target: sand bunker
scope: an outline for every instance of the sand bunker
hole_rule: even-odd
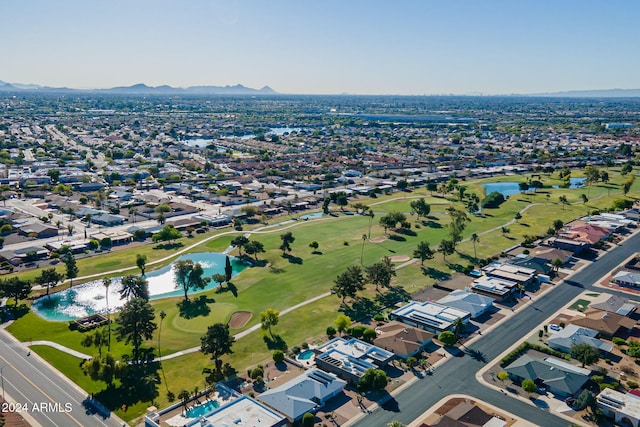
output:
[[[246,325],[246,324],[250,319],[252,317],[252,313],[247,311],[238,311],[233,313],[228,323],[228,324],[231,329],[237,329],[241,328]]]
[[[390,257],[391,262],[392,262],[396,263],[409,261],[411,259],[409,256],[405,255],[398,255]]]
[[[385,237],[373,237],[375,238],[371,238],[369,241],[373,243],[381,243],[387,240],[387,238]]]

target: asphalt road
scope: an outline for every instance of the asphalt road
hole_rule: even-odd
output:
[[[98,415],[87,414],[82,402],[87,396],[83,391],[48,364],[44,362],[34,353],[28,354],[28,350],[1,328],[0,333],[0,365],[1,369],[0,392],[4,394],[7,401],[18,405],[6,407],[2,410],[11,409],[22,414],[26,420],[36,426],[55,427],[91,426],[102,427],[121,427],[124,423],[116,416],[105,419]]]
[[[448,395],[459,393],[470,395],[504,409],[522,419],[547,427],[566,427],[569,423],[564,419],[556,416],[546,410],[533,406],[480,384],[475,378],[476,373],[508,348],[518,339],[528,334],[534,328],[586,289],[602,292],[602,288],[593,288],[594,282],[607,274],[622,261],[636,252],[640,247],[640,233],[629,238],[621,245],[613,249],[594,262],[575,274],[565,283],[558,285],[546,294],[535,299],[533,303],[524,307],[506,321],[484,334],[467,347],[464,354],[457,356],[448,356],[449,360],[438,367],[432,375],[419,380],[398,394],[390,401],[352,425],[359,427],[372,427],[385,426],[393,420],[408,424],[418,417],[426,410]]]

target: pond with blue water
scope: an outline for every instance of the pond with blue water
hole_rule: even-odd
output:
[[[97,313],[106,313],[107,306],[106,291],[102,279],[85,283],[65,290],[41,297],[32,304],[33,311],[47,320],[66,321],[80,318]],[[183,287],[178,287],[175,282],[175,276],[173,268],[175,262],[145,275],[149,285],[150,300],[184,295]],[[192,253],[178,257],[176,261],[189,259],[196,263],[200,263],[204,271],[203,277],[210,277],[216,273],[224,274],[226,254],[211,252],[203,253]],[[121,283],[120,278],[113,278],[108,294],[109,312],[118,311],[126,302],[120,298]],[[234,277],[249,266],[237,258],[230,256]],[[189,294],[200,292],[216,288],[219,284],[212,281],[203,289],[189,291]]]
[[[489,183],[483,184],[487,195],[493,192],[497,192],[501,194],[506,197],[512,195],[524,192],[520,190],[519,182],[512,182],[507,181],[503,182],[499,182]],[[583,186],[586,178],[570,178],[570,186],[567,188],[579,188]],[[558,188],[556,185],[554,188]]]

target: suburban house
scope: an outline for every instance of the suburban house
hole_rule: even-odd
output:
[[[537,258],[544,259],[547,263],[551,264],[554,260],[559,259],[565,264],[572,259],[573,252],[552,247],[546,246],[538,246],[535,248],[531,249],[530,254]]]
[[[306,371],[301,375],[292,380],[285,383],[278,387],[269,390],[261,394],[257,399],[275,410],[283,414],[292,422],[299,421],[306,412],[313,413],[322,407],[329,399],[340,394],[347,383],[334,375],[314,368]]]
[[[23,263],[32,262],[49,257],[50,250],[39,246],[30,247],[12,250],[6,250],[0,251],[0,259],[5,260],[15,266],[19,265]]]
[[[617,284],[623,286],[636,287],[640,286],[640,273],[635,273],[622,270],[615,274],[613,281]]]
[[[393,321],[375,328],[378,336],[373,342],[376,346],[392,352],[397,356],[404,359],[417,354],[432,342],[433,334],[418,328],[415,328],[399,322]]]
[[[503,420],[492,415],[470,402],[464,401],[455,406],[446,413],[440,416],[435,422],[431,422],[429,425],[423,424],[419,427],[504,427],[507,423]]]
[[[636,323],[635,321],[627,317],[615,313],[611,313],[597,309],[589,308],[581,315],[576,316],[570,320],[570,323],[575,325],[593,329],[599,332],[601,336],[608,338],[615,336],[627,336]]]
[[[577,367],[561,360],[551,357],[547,357],[543,359],[536,358],[525,354],[510,364],[505,370],[514,381],[520,382],[525,379],[529,379],[534,381],[538,387],[544,387],[551,393],[559,397],[565,397],[572,396],[578,393],[589,379],[590,371],[587,369]]]
[[[615,420],[617,425],[633,427],[640,427],[640,397],[630,393],[625,394],[609,388],[604,388],[596,397],[597,406],[604,410],[604,415]]]
[[[466,323],[471,317],[471,313],[466,311],[450,307],[437,303],[429,301],[423,302],[411,301],[406,305],[395,310],[389,314],[390,319],[394,320],[429,331],[436,334],[446,330],[452,330],[454,322],[459,318]]]
[[[534,282],[536,271],[535,269],[512,264],[506,264],[493,262],[482,268],[483,273],[487,276],[510,281],[515,282],[520,285],[526,286]]]
[[[495,299],[476,293],[471,292],[466,289],[464,290],[455,290],[439,300],[437,302],[443,305],[469,312],[472,318],[474,319],[481,316],[490,310],[493,306]]]
[[[618,314],[623,316],[627,316],[636,311],[636,305],[628,301],[628,299],[615,295],[606,293],[602,293],[595,298],[588,307],[590,308]]]
[[[548,340],[549,347],[566,353],[570,353],[571,346],[575,344],[588,344],[603,352],[611,352],[613,348],[612,344],[596,338],[598,335],[598,331],[572,324],[570,324],[563,329],[552,334]]]
[[[93,216],[92,215],[91,223],[100,225],[105,226],[113,226],[122,225],[126,218],[120,215],[116,215],[105,213]]]
[[[20,225],[16,227],[20,234],[31,237],[35,237],[39,239],[44,238],[54,237],[58,235],[58,228],[52,225],[48,225],[43,223],[35,222]]]
[[[507,301],[511,299],[518,289],[518,284],[517,282],[501,279],[495,277],[481,276],[473,281],[471,288],[472,292],[492,298],[499,302]]]
[[[590,246],[587,242],[574,240],[569,238],[557,237],[550,237],[544,241],[543,244],[556,248],[564,250],[569,251],[575,254],[579,254],[590,247]]]
[[[606,238],[611,235],[613,229],[588,223],[587,223],[581,223],[583,224],[569,225],[559,234],[563,237],[580,242],[584,242],[591,246]]]
[[[127,244],[133,240],[132,234],[126,231],[112,231],[107,230],[92,234],[91,233],[90,238],[101,242],[105,239],[110,239],[113,246]]]
[[[328,372],[331,372],[352,383],[357,383],[366,370],[371,368],[375,369],[386,366],[386,364],[394,358],[394,354],[391,352],[373,345],[354,338],[347,340],[340,337],[336,337],[325,344],[315,349],[316,355],[315,360],[316,366]]]
[[[520,254],[511,259],[507,261],[508,264],[531,269],[535,270],[536,274],[548,274],[552,269],[550,263],[547,259],[530,255],[524,254]]]

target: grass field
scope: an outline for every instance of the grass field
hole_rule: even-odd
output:
[[[268,308],[282,310],[329,291],[336,276],[351,265],[370,264],[386,256],[412,254],[419,241],[428,241],[434,250],[441,240],[448,237],[446,208],[452,205],[462,210],[463,206],[458,200],[431,196],[425,189],[407,193],[396,193],[362,201],[371,206],[376,215],[371,224],[371,238],[383,238],[386,233],[377,223],[382,213],[391,211],[410,212],[409,202],[423,196],[432,206],[432,213],[424,222],[411,215],[412,231],[406,234],[389,233],[386,240],[376,243],[362,239],[370,230],[370,218],[356,215],[326,216],[253,233],[250,239],[262,241],[267,252],[259,256],[267,265],[248,269],[233,279],[238,293],[209,291],[194,296],[189,307],[183,306],[181,298],[169,298],[151,302],[158,314],[162,309],[167,315],[161,326],[161,352],[165,355],[200,345],[200,338],[208,326],[217,322],[227,322],[234,311],[250,311],[254,316],[237,333],[259,323],[260,312]],[[471,215],[463,237],[476,233],[481,237],[475,248],[478,258],[487,258],[521,242],[524,235],[543,235],[556,218],[566,222],[589,211],[606,208],[623,195],[617,185],[625,179],[611,170],[611,182],[586,189],[543,189],[534,194],[512,196],[498,209],[485,209],[481,215]],[[274,331],[288,347],[322,338],[340,310],[350,310],[353,306],[341,307],[338,297],[329,296],[281,317]],[[439,278],[425,275],[425,271],[446,276],[463,266],[474,262],[474,245],[468,240],[460,243],[455,254],[448,256],[445,263],[441,254],[425,262],[424,270],[418,261],[398,271],[392,283],[410,293],[434,284]],[[211,367],[211,361],[198,352],[163,362],[165,381],[158,385],[159,394],[153,403],[160,407],[167,405],[166,387],[177,395],[180,390],[203,386],[202,368]],[[22,341],[47,339],[88,354],[96,351],[81,346],[82,333],[69,330],[67,322],[47,322],[31,312],[9,326],[9,331]],[[79,260],[80,275],[100,274],[121,275],[110,270],[130,267],[136,273],[135,254],[144,253],[150,262],[175,254],[176,250],[148,245]],[[259,329],[234,344],[234,354],[224,358],[242,373],[249,367],[269,359],[275,347],[283,344],[270,342]],[[106,385],[92,382],[80,372],[78,359],[45,347],[33,348],[87,391],[102,391]],[[190,251],[223,251],[238,232],[225,231],[225,235],[211,239]],[[491,181],[526,181],[528,176],[509,176],[467,183],[468,191],[483,194],[481,183]],[[290,230],[296,239],[288,256],[284,258],[279,248],[280,234]],[[131,350],[113,338],[111,352],[120,357]],[[145,404],[131,400],[128,412],[118,414],[130,421],[136,408],[144,409]],[[180,239],[183,248],[206,238],[206,235]],[[369,288],[363,294],[369,302],[382,298]],[[157,350],[159,329],[147,345]],[[545,184],[556,185],[562,181],[544,175]],[[572,204],[564,206],[559,203],[559,195],[566,195]],[[526,208],[520,221],[511,223],[516,213]],[[640,184],[635,183],[629,196],[638,196]],[[313,240],[319,243],[318,254],[308,246]],[[589,193],[587,204],[582,202],[582,193]],[[26,272],[22,277],[31,278],[38,273]],[[505,224],[509,229],[507,234],[500,230]]]

